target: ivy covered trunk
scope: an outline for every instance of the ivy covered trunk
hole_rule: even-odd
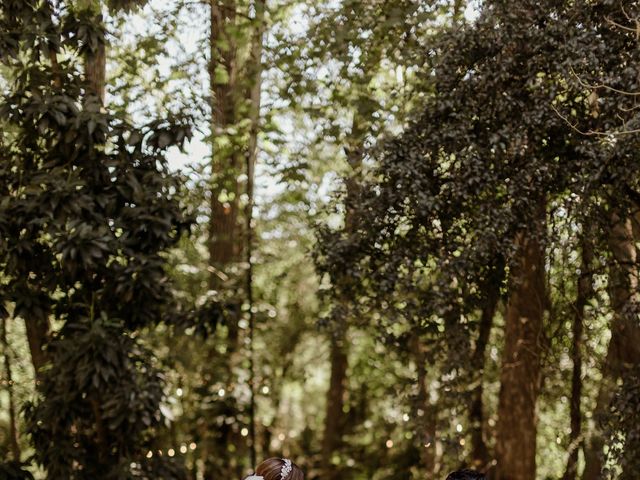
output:
[[[593,246],[583,225],[581,243],[581,256],[580,273],[577,283],[577,290],[572,325],[572,348],[571,352],[573,366],[572,371],[570,409],[570,429],[571,427],[569,450],[566,468],[562,480],[576,480],[578,471],[578,461],[580,448],[583,444],[582,431],[582,377],[583,367],[582,356],[584,329],[584,324],[588,302],[593,294]]]
[[[637,252],[634,241],[632,221],[621,217],[617,212],[612,217],[612,227],[609,237],[609,247],[612,254],[612,263],[609,270],[609,291],[611,304],[614,314],[611,327],[611,336],[603,369],[603,378],[599,389],[596,406],[593,415],[594,423],[592,433],[585,449],[585,468],[582,480],[597,480],[601,478],[604,461],[604,448],[607,437],[601,426],[608,414],[610,405],[616,391],[616,381],[631,373],[634,366],[640,364],[640,328],[637,317],[637,290],[638,286],[637,259]]]
[[[538,219],[535,228],[526,232],[520,232],[517,236],[515,244],[517,250],[510,281],[510,290],[505,319],[505,341],[501,367],[496,448],[497,465],[496,478],[500,480],[535,480],[536,470],[537,400],[540,387],[541,351],[541,338],[545,300],[544,250],[541,244],[544,222]]]

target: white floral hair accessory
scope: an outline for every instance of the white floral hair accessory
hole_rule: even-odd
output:
[[[291,472],[292,470],[292,463],[290,459],[282,459],[284,463],[281,469],[281,471],[280,476],[281,480],[285,480]]]

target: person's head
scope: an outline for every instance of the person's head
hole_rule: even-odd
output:
[[[481,473],[474,470],[466,469],[462,469],[464,470],[459,470],[451,473],[447,476],[446,480],[484,480],[486,479],[485,475]]]
[[[301,469],[295,464],[289,460],[274,457],[264,460],[256,469],[255,474],[264,478],[264,480],[304,480],[304,475]],[[290,465],[290,470],[287,474],[288,468],[283,471],[283,467]]]

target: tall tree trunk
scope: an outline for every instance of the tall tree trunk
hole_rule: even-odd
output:
[[[609,288],[613,317],[611,329],[611,337],[603,369],[603,376],[593,417],[596,423],[591,433],[591,437],[585,449],[585,468],[582,480],[597,480],[601,477],[605,436],[597,423],[606,415],[615,390],[616,381],[634,365],[640,363],[640,329],[636,314],[638,281],[637,274],[637,252],[635,246],[631,219],[621,218],[617,212],[612,214],[612,229],[609,238],[609,246],[614,260],[609,270]]]
[[[242,172],[243,164],[241,150],[237,136],[229,134],[229,129],[235,126],[238,99],[237,84],[237,49],[232,30],[236,22],[236,4],[234,0],[210,0],[210,63],[209,68],[212,103],[211,133],[212,139],[212,166],[213,184],[211,188],[209,234],[209,261],[212,271],[211,280],[212,288],[220,285],[220,277],[224,278],[224,270],[231,263],[238,260],[240,251],[239,200],[239,185],[238,178]],[[221,141],[217,145],[216,138],[227,136],[228,143],[223,149]]]
[[[9,317],[5,316],[4,318],[0,318],[2,325],[0,331],[0,344],[2,345],[3,351],[5,376],[7,384],[6,390],[8,395],[9,405],[9,441],[10,451],[14,461],[20,462],[21,458],[21,453],[18,434],[17,423],[17,418],[13,378],[10,348],[7,337]]]
[[[85,62],[85,74],[87,79],[89,92],[98,97],[101,103],[105,102],[106,63],[106,47],[104,42],[99,42],[95,51],[88,55],[87,56]]]
[[[483,377],[486,358],[486,351],[500,295],[500,288],[504,273],[504,266],[500,260],[489,275],[485,287],[485,294],[484,303],[481,314],[478,336],[473,354],[471,364],[477,368],[475,380],[476,384],[471,393],[469,416],[472,456],[472,463],[476,468],[483,469],[488,465],[489,461],[488,449],[484,437]]]
[[[570,412],[571,425],[569,454],[563,480],[575,480],[577,476],[578,455],[582,441],[582,415],[581,408],[582,386],[582,341],[586,306],[593,292],[592,284],[593,280],[592,266],[593,258],[593,248],[589,240],[586,236],[586,230],[583,225],[580,273],[577,285],[577,290],[572,327],[572,359],[573,363]]]
[[[539,217],[530,231],[518,233],[516,239],[517,256],[510,281],[510,289],[505,321],[505,341],[500,378],[501,384],[499,396],[496,453],[497,457],[496,478],[500,480],[534,480],[536,472],[536,452],[537,418],[536,405],[540,387],[541,355],[541,338],[545,300],[544,252],[540,240],[544,232],[544,210],[541,209]]]
[[[249,94],[250,106],[250,118],[251,124],[246,164],[247,180],[247,202],[245,216],[246,243],[245,248],[245,256],[247,265],[245,290],[248,307],[249,323],[249,352],[250,376],[249,380],[250,388],[250,405],[249,409],[250,423],[250,465],[256,466],[256,423],[254,353],[254,342],[255,320],[253,310],[253,229],[254,185],[255,166],[257,161],[258,145],[258,136],[260,124],[263,37],[265,28],[264,20],[266,5],[264,0],[256,0],[254,4],[255,18],[254,34],[252,42],[249,76],[252,80]]]
[[[340,477],[339,472],[332,463],[332,458],[335,452],[340,448],[346,422],[344,416],[344,406],[346,391],[348,363],[347,337],[348,333],[349,299],[340,293],[336,300],[339,313],[338,318],[339,323],[330,337],[330,360],[331,368],[330,381],[327,398],[322,446],[322,454],[325,471],[323,476],[329,480],[335,480]],[[357,230],[357,202],[360,192],[360,179],[363,154],[362,145],[364,134],[359,128],[356,114],[352,124],[349,145],[345,150],[352,174],[346,179],[345,220],[345,232],[347,236],[355,235]],[[339,278],[335,280],[339,285],[343,280]]]
[[[238,408],[234,401],[234,386],[237,382],[234,371],[239,362],[247,358],[241,350],[243,340],[239,326],[242,315],[242,294],[252,303],[251,232],[251,212],[253,204],[253,170],[256,158],[261,68],[259,60],[248,67],[241,78],[236,34],[239,3],[235,0],[210,0],[210,29],[209,42],[210,54],[209,73],[211,100],[211,155],[210,216],[208,228],[209,284],[211,289],[232,292],[228,302],[226,325],[225,379],[228,407],[223,415],[236,422]],[[204,479],[239,476],[242,468],[242,458],[247,452],[255,464],[255,428],[254,424],[255,406],[252,393],[249,407],[250,425],[250,438],[246,439],[231,428],[221,430],[214,445],[203,445],[201,452],[205,461]],[[240,177],[243,173],[251,176],[246,186],[250,197],[245,212],[246,237],[242,235],[240,196],[241,192]],[[263,20],[256,18],[256,28],[249,63],[261,57]],[[250,128],[248,149],[246,143],[247,137],[237,133],[241,109],[245,105],[249,106]],[[238,265],[241,260],[248,261],[249,267],[245,276],[234,274],[229,267]],[[252,363],[253,312],[249,312],[249,359]],[[264,15],[264,2],[255,0],[254,4],[256,15]],[[229,444],[236,447],[234,457],[230,455]],[[253,392],[253,381],[250,377],[250,387]]]
[[[87,83],[87,93],[97,96],[103,104],[105,100],[106,70],[106,39],[103,38],[98,41],[93,50],[86,53],[84,59],[84,64],[85,76]],[[87,11],[96,18],[96,25],[100,28],[104,28],[102,13],[102,4],[101,0],[79,0],[78,5],[79,9]]]
[[[331,368],[329,386],[327,398],[322,448],[323,463],[325,467],[324,477],[330,480],[340,478],[339,473],[332,463],[332,456],[341,447],[344,424],[344,409],[347,375],[348,361],[345,331],[340,331],[331,336],[330,345],[330,362]]]
[[[106,38],[102,38],[97,43],[94,50],[91,50],[86,53],[83,60],[88,95],[97,97],[101,104],[105,104],[106,78]],[[108,428],[103,419],[102,406],[99,398],[93,398],[89,400],[96,424],[97,444],[99,451],[99,457],[101,462],[106,462],[111,455],[109,444],[107,438],[107,432]],[[102,0],[82,0],[78,2],[80,8],[85,10],[95,18],[95,25],[99,28],[104,28],[102,12]]]
[[[436,457],[436,440],[437,414],[435,408],[430,401],[427,385],[427,372],[426,367],[427,361],[423,346],[418,335],[414,335],[411,346],[413,355],[416,365],[416,379],[418,390],[414,414],[420,445],[420,455],[421,465],[424,470],[425,479],[430,480],[435,479]]]

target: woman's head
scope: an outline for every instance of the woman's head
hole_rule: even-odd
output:
[[[261,476],[266,480],[304,480],[304,475],[302,471],[299,467],[289,460],[274,457],[263,461],[256,469],[256,475]]]

